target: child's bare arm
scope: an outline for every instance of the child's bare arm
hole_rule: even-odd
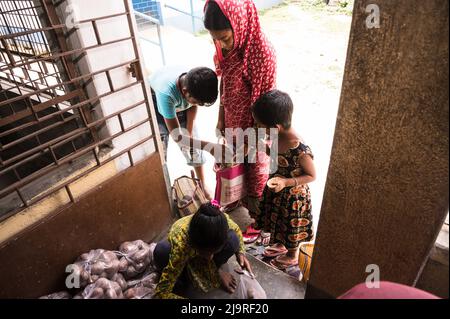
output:
[[[303,174],[299,177],[293,178],[288,179],[287,187],[292,187],[298,185],[302,185],[310,183],[316,180],[316,172],[314,162],[311,156],[307,154],[305,154],[301,156],[300,157],[298,161],[299,165],[301,166],[303,170]]]
[[[182,135],[178,142],[179,146],[192,148],[209,152],[213,156],[215,157],[217,162],[221,163],[225,162],[225,160],[229,158],[233,158],[233,152],[231,148],[226,145],[195,139],[189,136]]]

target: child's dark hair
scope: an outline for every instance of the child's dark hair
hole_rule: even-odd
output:
[[[251,109],[256,120],[268,127],[274,127],[281,124],[284,129],[289,129],[291,125],[293,110],[293,103],[291,99],[288,94],[278,90],[272,90],[262,95],[254,104]]]
[[[229,20],[224,14],[218,4],[214,1],[209,1],[206,7],[204,15],[204,26],[207,30],[214,31],[220,31],[222,30],[233,29]]]
[[[213,104],[217,100],[218,94],[218,80],[217,76],[215,72],[209,68],[205,67],[198,67],[189,71],[186,76],[186,83],[188,92],[197,100],[200,102],[208,104]]]
[[[189,241],[190,245],[194,248],[204,250],[215,250],[220,248],[225,244],[228,237],[228,231],[229,229],[227,220],[224,214],[220,210],[219,208],[210,203],[206,203],[201,206],[191,219],[188,231]]]

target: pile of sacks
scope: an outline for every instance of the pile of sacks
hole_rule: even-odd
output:
[[[101,249],[91,250],[90,252],[82,254],[71,266],[72,272],[69,276],[71,280],[77,278],[79,283],[79,287],[74,295],[65,291],[56,293],[41,297],[41,299],[72,299],[94,299],[150,299],[154,296],[155,289],[159,279],[159,274],[153,265],[153,251],[156,245],[155,243],[148,244],[141,240],[137,240],[132,242],[125,242],[121,244],[118,251],[110,251]]]

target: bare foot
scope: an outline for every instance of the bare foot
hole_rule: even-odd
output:
[[[234,293],[234,292],[237,287],[237,282],[233,275],[231,273],[221,270],[219,270],[220,281],[223,289],[229,293],[231,294]]]

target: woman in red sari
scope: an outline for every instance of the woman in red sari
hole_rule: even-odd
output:
[[[262,32],[256,7],[252,0],[207,0],[205,7],[204,25],[214,40],[216,51],[214,58],[218,75],[221,79],[220,87],[221,91],[221,100],[219,116],[217,127],[223,134],[226,128],[241,129],[245,130],[254,127],[254,121],[249,107],[263,94],[275,88],[276,84],[276,56],[273,47]],[[253,218],[255,214],[258,200],[261,196],[268,178],[268,157],[260,152],[256,163],[246,165],[246,179],[248,196],[244,202]],[[250,226],[245,233],[247,237],[259,233]]]

